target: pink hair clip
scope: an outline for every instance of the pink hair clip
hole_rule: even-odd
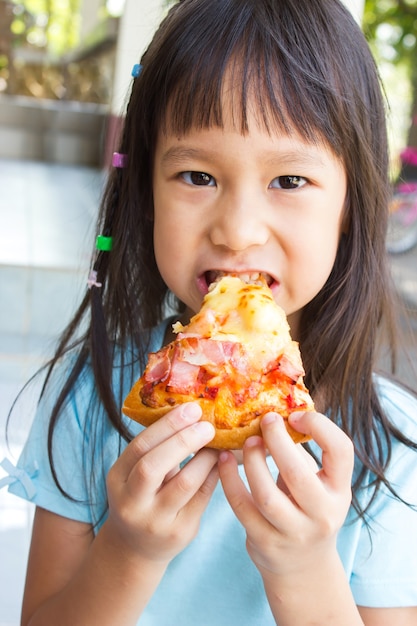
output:
[[[128,159],[128,155],[122,153],[114,152],[112,158],[112,163],[113,167],[118,168],[125,168],[127,165]]]
[[[93,270],[90,270],[87,282],[88,287],[90,290],[93,286],[98,288],[102,287],[102,283],[97,282],[97,271]]]

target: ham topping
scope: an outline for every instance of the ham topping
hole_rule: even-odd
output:
[[[156,385],[163,383],[168,392],[180,394],[193,393],[199,396],[214,398],[217,394],[220,387],[225,385],[232,389],[236,404],[240,404],[245,397],[255,397],[261,380],[267,377],[273,385],[276,379],[286,377],[293,385],[304,372],[297,363],[293,363],[285,356],[271,363],[263,374],[249,362],[244,346],[239,343],[228,341],[220,341],[184,334],[175,342],[150,355],[145,374],[146,385],[142,389],[144,402]]]
[[[296,363],[288,358],[286,355],[282,355],[280,358],[270,364],[266,369],[266,374],[273,372],[278,372],[283,375],[287,376],[292,382],[297,382],[300,377],[304,375],[304,369],[300,363]]]
[[[171,369],[171,361],[169,357],[170,346],[166,346],[157,352],[148,354],[148,363],[145,372],[145,380],[149,383],[157,383],[165,381],[168,377]]]

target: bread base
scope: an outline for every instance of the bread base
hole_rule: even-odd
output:
[[[197,402],[201,407],[203,411],[202,421],[207,421],[213,424],[215,428],[215,437],[205,446],[210,448],[219,449],[238,450],[242,448],[246,439],[252,436],[262,436],[260,425],[261,416],[254,417],[249,423],[243,426],[226,428],[220,428],[216,426],[213,408],[213,402],[207,399],[198,399],[188,398],[188,400]],[[139,380],[133,387],[126,399],[122,409],[123,413],[130,418],[144,426],[147,427],[155,422],[181,403],[172,404],[158,407],[150,407],[143,404],[140,395],[140,390],[141,384]],[[308,441],[310,437],[296,431],[291,427],[285,416],[283,416],[287,430],[294,442],[299,443]],[[314,410],[313,406],[306,409],[299,410]]]

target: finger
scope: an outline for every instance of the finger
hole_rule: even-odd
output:
[[[295,527],[300,518],[300,512],[298,508],[294,506],[293,498],[289,496],[290,494],[288,489],[282,490],[278,487],[274,477],[271,473],[266,460],[266,451],[265,444],[262,438],[256,437],[251,437],[246,442],[243,449],[245,470],[253,500],[264,518],[268,520],[271,525],[283,533],[289,527]]]
[[[338,490],[344,486],[350,490],[354,463],[354,450],[352,441],[347,436],[340,428],[324,415],[313,412],[309,412],[301,413],[297,412],[292,414],[289,418],[291,425],[295,430],[309,434],[322,450],[322,468],[319,474],[322,481],[331,489]]]
[[[295,448],[296,453],[300,454],[301,458],[303,458],[310,468],[312,472],[317,473],[319,469],[318,465],[315,460],[309,452],[301,445],[296,445]],[[278,473],[277,485],[282,491],[288,495],[290,494],[289,490],[283,478],[281,473]]]
[[[210,442],[214,436],[215,431],[213,425],[204,421],[200,421],[177,432],[142,456],[138,460],[129,473],[127,483],[132,494],[153,497],[163,484],[167,475],[171,474],[180,463]]]
[[[167,483],[161,489],[158,496],[160,507],[165,507],[170,510],[174,509],[178,510],[187,508],[188,512],[193,511],[198,517],[207,504],[218,481],[218,470],[217,466],[218,454],[215,450],[204,449],[198,453]]]
[[[298,451],[299,444],[295,444],[286,429],[283,418],[275,413],[268,413],[261,421],[262,432],[265,443],[279,470],[281,477],[287,487],[286,492],[290,494],[292,499],[300,509],[310,516],[314,516],[318,506],[325,492],[325,487],[317,477],[316,470],[312,468],[311,463]]]
[[[143,431],[131,441],[118,460],[119,471],[123,480],[127,481],[129,475],[136,462],[151,450],[181,430],[197,422],[201,419],[202,413],[201,407],[196,403],[184,403],[174,409]]]
[[[192,498],[188,504],[181,509],[172,521],[174,522],[178,520],[187,533],[191,538],[197,534],[201,519],[202,516],[210,501],[212,495],[218,482],[219,476],[217,466],[217,464],[211,471],[196,493]]]
[[[199,519],[206,508],[219,480],[219,475],[217,462],[196,494],[191,501],[189,507],[192,511],[195,517]]]
[[[181,468],[180,464],[168,472],[166,476],[164,478],[163,484],[167,484],[170,480],[180,472]]]
[[[218,466],[220,478],[226,498],[240,523],[247,529],[253,526],[257,522],[262,522],[261,515],[251,495],[239,475],[237,463],[235,457],[231,452],[224,451],[220,454]]]

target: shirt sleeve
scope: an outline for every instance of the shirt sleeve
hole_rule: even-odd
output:
[[[362,524],[351,576],[351,588],[357,604],[362,606],[387,608],[394,607],[417,606],[417,452],[396,441],[393,445],[393,451],[387,474],[388,480],[401,499],[397,498],[383,485],[369,511],[369,526]],[[387,381],[380,386],[381,398],[385,409],[402,432],[413,440],[417,442],[417,429],[416,425],[417,407],[417,400],[401,388]],[[369,495],[365,489],[362,495],[365,502]]]
[[[106,475],[127,444],[110,423],[97,397],[93,376],[89,366],[85,366],[65,402],[54,430],[52,446],[54,470],[51,469],[48,451],[48,430],[53,407],[71,366],[71,356],[66,356],[55,368],[38,406],[29,435],[15,468],[7,459],[3,467],[9,474],[7,480],[10,492],[32,502],[36,505],[67,518],[92,524],[99,529],[107,510]],[[140,375],[139,362],[132,347],[128,347],[127,360],[133,364],[127,370],[129,374],[123,375],[118,359],[122,353],[116,354],[114,372],[113,387],[116,397],[125,397],[133,381]],[[159,350],[162,344],[167,326],[174,318],[167,318],[148,333],[143,334],[143,344],[150,351]],[[133,437],[144,427],[122,416]]]
[[[89,501],[88,486],[84,475],[85,469],[85,437],[89,436],[87,425],[80,420],[80,399],[72,392],[66,402],[56,428],[53,440],[53,451],[54,467],[61,489],[57,485],[51,469],[48,453],[48,428],[51,413],[56,397],[53,391],[56,387],[55,381],[63,373],[61,366],[48,386],[48,390],[41,399],[36,412],[28,438],[18,461],[14,474],[15,480],[9,486],[9,492],[31,501],[36,505],[63,516],[83,522],[92,523],[92,513]]]

